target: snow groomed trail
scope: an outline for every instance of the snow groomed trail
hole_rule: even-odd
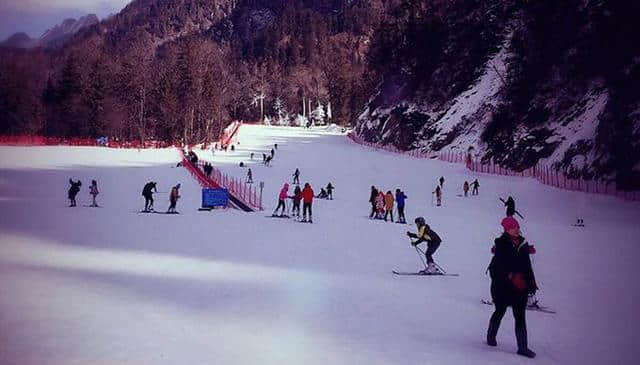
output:
[[[264,180],[264,212],[246,213],[231,209],[200,213],[200,187],[184,168],[175,168],[180,156],[175,149],[142,151],[71,147],[0,147],[0,332],[0,364],[287,364],[525,364],[531,361],[517,356],[511,313],[504,318],[495,349],[483,344],[491,307],[480,302],[489,296],[489,278],[484,274],[504,210],[497,197],[513,196],[526,219],[522,222],[524,236],[537,247],[534,263],[542,303],[556,310],[557,314],[527,313],[530,347],[538,353],[537,364],[632,364],[639,354],[635,338],[640,317],[634,306],[640,298],[640,284],[633,279],[640,250],[640,206],[619,199],[557,190],[523,178],[473,175],[462,166],[369,150],[328,129],[303,129],[244,125],[240,130],[236,152],[195,152],[230,175],[243,178],[251,166],[256,184]],[[407,221],[421,214],[444,241],[435,256],[437,263],[460,277],[397,277],[391,270],[414,271],[422,266],[404,232],[415,226],[368,220],[370,185],[387,190],[403,189],[407,195]],[[333,201],[315,200],[313,208],[314,224],[300,224],[292,220],[266,218],[277,205],[277,194],[285,181],[291,182],[296,166],[301,170],[301,183],[310,182],[316,192],[330,181],[336,188]],[[181,183],[180,215],[138,214],[143,205],[142,186],[148,181],[159,181],[155,209],[166,210],[170,186]],[[67,208],[68,178],[83,180],[77,208]],[[89,182],[95,178],[99,182],[101,208],[86,208]],[[440,175],[446,177],[443,207],[431,206],[431,193]],[[481,185],[479,197],[460,198],[462,182],[478,177]],[[271,168],[259,163],[275,142],[279,144]],[[585,220],[586,228],[571,227],[578,215]]]

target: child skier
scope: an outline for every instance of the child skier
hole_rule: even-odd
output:
[[[277,213],[280,208],[282,208],[282,210],[279,216],[284,218],[285,212],[285,200],[286,200],[288,196],[288,192],[289,184],[285,182],[279,194],[279,200],[278,205],[274,211],[272,215],[274,217],[278,216]]]
[[[378,194],[378,190],[374,187],[376,186],[371,186],[371,190],[369,202],[371,205],[371,212],[369,218],[372,219],[376,216],[376,212],[377,210],[376,205],[376,201]]]
[[[303,218],[302,222],[307,222],[306,218],[307,212],[308,210],[309,216],[309,223],[313,223],[312,220],[312,205],[314,194],[313,190],[310,185],[309,183],[305,183],[305,186],[302,192],[303,200]]]
[[[299,185],[299,178],[300,172],[298,168],[297,167],[293,175],[293,184]]]
[[[251,184],[253,183],[252,172],[251,168],[249,168],[247,174],[247,183]]]
[[[155,182],[148,182],[143,188],[142,195],[145,199],[145,207],[143,212],[146,212],[153,211],[153,191],[157,192],[157,183]]]
[[[80,180],[76,181],[78,182],[73,182],[73,180],[69,178],[70,187],[68,191],[68,197],[70,201],[70,203],[69,207],[76,207],[76,201],[75,199],[80,190],[80,187],[82,184]]]
[[[438,269],[433,259],[433,256],[442,241],[436,232],[430,229],[430,228],[426,223],[424,217],[419,217],[414,220],[418,230],[417,234],[407,231],[407,235],[411,238],[418,239],[411,243],[414,247],[423,242],[427,242],[427,249],[425,253],[427,264],[427,268],[419,273],[431,275],[442,273]]]
[[[302,191],[298,184],[294,190],[294,194],[292,198],[293,202],[292,215],[299,217],[300,215],[300,203],[302,199]]]
[[[407,196],[400,189],[396,189],[396,195],[395,199],[397,204],[398,214],[398,223],[405,223],[406,225],[406,220],[404,212],[405,202],[407,198]]]
[[[387,191],[387,192],[384,198],[385,204],[385,211],[384,220],[387,221],[388,214],[389,216],[390,214],[391,222],[394,222],[393,215],[394,195],[390,192],[392,191]]]
[[[181,186],[182,185],[178,184],[172,188],[170,194],[169,198],[170,202],[170,205],[167,211],[167,213],[177,213],[175,209],[176,209],[176,205],[179,198],[180,198],[179,191],[179,190]]]
[[[463,185],[464,196],[466,197],[468,196],[469,186],[469,185],[468,181],[465,181]]]
[[[92,203],[91,207],[98,207],[98,205],[96,201],[96,197],[99,193],[96,180],[92,180],[90,188],[90,194],[92,197]]]
[[[326,188],[329,200],[333,200],[333,198],[332,193],[334,189],[335,189],[331,183],[332,182],[329,182]]]
[[[437,206],[441,206],[442,196],[442,191],[440,186],[436,186],[435,192],[434,192],[436,196]]]
[[[491,277],[491,296],[496,309],[490,319],[486,341],[489,346],[497,346],[496,336],[502,319],[509,305],[511,306],[515,320],[515,331],[519,355],[532,358],[537,354],[528,348],[527,339],[526,319],[525,317],[528,295],[534,295],[538,288],[532,268],[530,257],[530,248],[527,242],[520,234],[520,228],[517,220],[512,217],[506,217],[500,222],[505,232],[495,240],[495,252],[488,269]]]
[[[515,202],[514,200],[510,195],[505,203],[504,201],[504,205],[506,208],[506,216],[508,217],[512,217],[515,213],[516,209],[515,208]]]
[[[376,204],[376,219],[381,219],[383,218],[384,210],[384,194],[382,190],[378,191],[378,195],[375,200]]]
[[[316,198],[323,199],[328,199],[328,194],[324,188],[323,189],[322,187],[320,192],[316,197]]]

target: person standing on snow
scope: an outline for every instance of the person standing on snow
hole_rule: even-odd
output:
[[[145,205],[144,212],[148,212],[153,210],[153,191],[157,192],[157,183],[155,182],[148,182],[143,188],[142,195],[145,199]]]
[[[400,189],[396,189],[396,195],[395,199],[397,204],[398,214],[398,222],[402,223],[406,223],[406,219],[404,213],[405,201],[407,197]]]
[[[478,194],[479,183],[477,179],[476,178],[472,184],[471,184],[473,189],[472,190],[472,195],[478,195],[479,193]]]
[[[292,215],[299,217],[300,215],[300,203],[302,199],[302,191],[298,184],[294,189],[293,202]]]
[[[297,167],[293,175],[293,184],[299,185],[299,178],[300,172],[298,168]]]
[[[253,183],[252,172],[251,168],[249,168],[247,174],[247,183],[251,184]]]
[[[279,216],[277,215],[278,209],[282,208],[281,214],[279,215],[280,217],[284,217],[285,209],[286,208],[285,204],[285,200],[286,200],[288,196],[288,192],[289,184],[285,182],[279,194],[279,200],[278,205],[274,211],[272,215],[273,216]]]
[[[68,191],[68,199],[70,200],[70,204],[69,207],[76,207],[76,201],[75,199],[80,190],[80,187],[82,184],[80,180],[76,181],[78,182],[73,182],[73,180],[69,178],[70,187]]]
[[[512,217],[515,213],[516,209],[515,208],[515,202],[514,200],[510,195],[507,200],[504,204],[504,205],[506,208],[506,216],[508,217]]]
[[[464,196],[466,197],[468,196],[469,186],[469,185],[468,181],[465,181],[463,185]]]
[[[384,203],[385,205],[384,199],[385,195],[381,189],[379,192],[378,190],[378,195],[375,200],[376,204],[376,218],[378,219],[382,219],[384,214]]]
[[[332,193],[334,189],[335,189],[331,183],[332,182],[329,182],[326,188],[327,194],[328,194],[328,198],[329,200],[333,200],[333,198]]]
[[[302,222],[307,222],[306,218],[307,212],[308,210],[309,216],[309,223],[313,223],[312,220],[312,201],[313,203],[314,192],[309,183],[305,183],[305,184],[304,188],[302,192],[303,200],[303,218]]]
[[[411,243],[414,247],[423,242],[427,242],[427,249],[425,253],[427,264],[427,268],[420,272],[424,274],[438,274],[439,272],[434,261],[433,256],[440,245],[442,241],[436,232],[430,229],[430,228],[426,223],[424,217],[419,217],[414,220],[418,230],[416,234],[408,231],[407,234],[410,238],[418,239]]]
[[[371,192],[369,201],[371,205],[371,212],[369,217],[370,219],[374,218],[375,215],[377,219],[376,206],[376,199],[378,195],[378,192],[375,186],[371,186]]]
[[[384,197],[385,207],[385,211],[384,220],[387,221],[388,214],[389,216],[390,214],[391,222],[394,222],[393,215],[394,195],[390,192],[392,191],[387,191],[386,195]]]
[[[92,207],[98,207],[98,205],[96,201],[96,198],[99,193],[96,180],[92,180],[90,187],[90,194],[92,197]]]
[[[178,184],[172,188],[169,196],[170,204],[169,209],[168,207],[167,213],[176,213],[176,206],[177,202],[180,197],[179,192],[179,190],[181,186],[182,185]]]
[[[486,341],[489,346],[497,346],[496,336],[502,319],[508,307],[511,305],[515,321],[515,331],[519,355],[532,358],[537,355],[528,346],[526,323],[526,307],[529,294],[533,296],[538,289],[532,267],[530,257],[530,247],[526,241],[520,234],[520,227],[516,219],[512,217],[506,217],[500,222],[505,232],[495,240],[495,252],[488,269],[491,277],[491,294],[495,310],[490,319]]]
[[[441,187],[437,185],[434,193],[435,193],[436,196],[437,206],[441,206],[442,196],[442,192]]]

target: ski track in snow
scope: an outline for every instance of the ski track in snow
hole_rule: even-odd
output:
[[[264,212],[248,214],[235,210],[200,212],[200,188],[184,168],[177,168],[178,155],[175,149],[148,151],[61,147],[0,147],[0,292],[0,364],[445,364],[527,364],[531,361],[517,356],[511,312],[504,317],[496,349],[483,344],[491,307],[480,302],[489,296],[489,278],[485,275],[493,239],[501,233],[499,222],[505,211],[497,198],[512,195],[526,220],[521,221],[525,237],[538,249],[532,260],[540,289],[538,299],[558,314],[527,313],[530,347],[538,353],[536,364],[632,364],[639,354],[635,338],[640,316],[633,306],[640,298],[639,284],[632,276],[637,269],[640,205],[611,197],[563,191],[521,178],[471,174],[463,166],[375,151],[352,143],[343,135],[320,128],[302,128],[242,126],[236,152],[199,151],[199,155],[231,175],[244,179],[247,169],[238,167],[240,160],[253,170],[254,182],[264,181]],[[370,185],[388,190],[403,189],[407,196],[407,222],[421,214],[444,241],[434,257],[439,264],[459,277],[397,277],[391,270],[414,271],[422,266],[404,231],[416,227],[368,220]],[[336,188],[333,201],[315,200],[313,225],[263,217],[274,210],[282,183],[291,181],[296,166],[301,170],[301,183],[310,182],[316,193],[330,181]],[[170,186],[181,183],[180,215],[136,214],[143,207],[142,186],[149,180],[159,181],[155,209],[166,210]],[[68,178],[83,180],[77,208],[67,208]],[[446,177],[443,208],[431,205],[431,192],[440,176]],[[459,198],[463,181],[480,178],[480,197]],[[99,182],[99,209],[81,207],[91,201],[87,190],[93,178]],[[265,167],[257,161],[278,142],[273,167]],[[571,227],[579,214],[585,220],[586,228]],[[256,152],[256,161],[249,161],[249,152]]]

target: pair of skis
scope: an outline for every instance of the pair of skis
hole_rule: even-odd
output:
[[[526,309],[532,311],[536,311],[550,314],[554,314],[557,313],[553,310],[545,306],[540,305],[537,301],[534,302],[530,304],[527,304]],[[482,299],[482,303],[484,304],[493,306],[495,304],[490,300],[486,299]]]

